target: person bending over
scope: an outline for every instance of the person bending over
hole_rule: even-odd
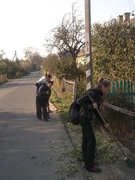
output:
[[[37,119],[42,120],[42,114],[43,112],[43,117],[44,121],[48,121],[48,117],[47,108],[50,95],[50,89],[53,84],[53,82],[52,81],[48,81],[47,84],[45,83],[42,84],[39,89],[37,93],[36,100],[36,111]]]
[[[107,128],[109,127],[109,124],[104,124],[103,120],[100,117],[97,111],[96,110],[98,107],[98,110],[103,99],[104,95],[106,95],[109,90],[111,85],[109,81],[104,79],[101,79],[98,84],[96,88],[91,89],[85,92],[83,96],[78,99],[77,103],[81,106],[80,111],[79,110],[80,116],[79,121],[82,128],[82,153],[85,165],[86,170],[90,172],[99,172],[102,170],[96,167],[96,165],[97,165],[94,160],[95,158],[95,153],[96,141],[95,136],[91,122],[93,118],[94,113],[95,114],[98,120]],[[93,104],[88,96],[88,95],[93,99],[94,103]]]

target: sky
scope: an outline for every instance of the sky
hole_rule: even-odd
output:
[[[39,53],[43,56],[47,56],[48,52],[45,51],[43,44],[45,44],[45,38],[51,29],[55,27],[60,24],[62,19],[65,14],[72,11],[72,3],[76,1],[80,12],[82,13],[82,17],[85,16],[85,0],[0,0],[0,53],[2,49],[7,54],[4,56],[12,60],[16,50],[18,59],[24,58],[24,49],[28,47],[32,47],[37,49]],[[97,22],[102,23],[125,13],[126,12],[131,12],[135,10],[135,0],[90,0],[91,4],[91,22],[93,23]]]

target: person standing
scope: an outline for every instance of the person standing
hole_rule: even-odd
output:
[[[50,89],[53,84],[53,82],[52,81],[48,81],[46,85],[46,83],[43,83],[39,88],[38,93],[37,91],[36,102],[36,111],[37,119],[42,120],[42,114],[43,112],[43,117],[44,121],[48,121],[48,117],[47,108],[50,95]]]
[[[110,82],[108,80],[102,79],[101,79],[98,84],[96,88],[91,89],[87,91],[78,99],[77,103],[81,106],[80,111],[79,110],[80,116],[79,121],[82,128],[82,153],[85,165],[86,170],[90,172],[101,172],[101,168],[100,170],[96,165],[99,165],[94,161],[95,159],[95,153],[96,141],[95,136],[91,122],[93,118],[94,113],[95,114],[100,123],[106,127],[107,129],[109,126],[109,124],[104,124],[103,120],[101,118],[96,110],[98,108],[99,110],[100,106],[100,105],[103,99],[103,96],[106,95],[109,90],[111,86]],[[93,105],[88,95],[92,98],[94,102]]]
[[[47,83],[47,81],[50,81],[52,77],[52,75],[51,74],[47,74],[43,76],[35,83],[37,84],[35,84],[37,88],[36,93],[38,92],[39,88],[43,83]]]

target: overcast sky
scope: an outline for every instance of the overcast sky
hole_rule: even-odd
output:
[[[60,24],[62,18],[66,13],[71,12],[71,7],[73,2],[77,2],[74,0],[0,0],[0,24],[1,22],[0,30],[0,50],[4,50],[7,58],[12,59],[16,50],[18,58],[23,58],[23,50],[27,47],[33,47],[38,49],[41,55],[47,56],[47,53],[42,45],[46,42],[44,40],[48,32],[53,28]],[[131,12],[135,10],[135,0],[91,0],[91,17],[92,23],[97,22],[102,22],[110,20],[112,18],[117,18],[117,16],[122,14],[126,12]],[[85,0],[78,0],[77,3],[79,9],[84,16],[84,6]]]

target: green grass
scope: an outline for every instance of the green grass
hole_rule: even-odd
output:
[[[51,97],[50,99],[52,103],[54,103],[59,110],[64,112],[66,114],[68,112],[69,108],[70,105],[73,100],[71,96],[67,93],[63,92],[61,93],[62,95],[62,97],[58,97],[54,90],[52,88],[52,92]]]

